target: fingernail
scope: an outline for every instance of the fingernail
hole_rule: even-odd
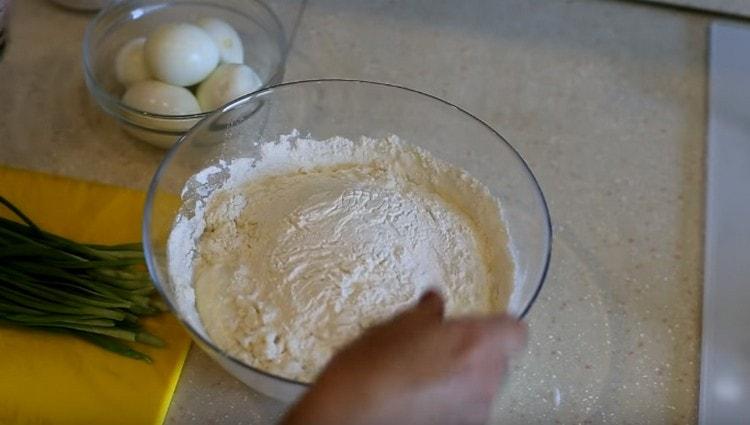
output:
[[[420,303],[439,301],[437,300],[442,301],[442,298],[437,290],[436,290],[432,288],[426,291],[426,292],[422,294],[419,300],[419,304]]]
[[[438,291],[434,289],[428,289],[420,298],[418,304],[421,306],[428,306],[430,310],[434,310],[438,316],[442,317],[444,313],[444,305],[442,297]]]

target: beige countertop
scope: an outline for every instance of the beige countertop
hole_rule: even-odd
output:
[[[706,110],[706,54],[708,17],[638,4],[596,0],[514,0],[473,2],[429,1],[271,0],[291,31],[301,10],[285,80],[321,77],[352,77],[393,82],[424,90],[459,104],[497,128],[524,155],[537,175],[550,203],[555,233],[551,271],[541,295],[529,316],[531,338],[527,355],[518,362],[494,409],[501,423],[692,423],[696,421],[702,261],[703,187]],[[80,67],[82,33],[89,16],[66,11],[41,0],[15,1],[10,43],[0,66],[0,164],[144,189],[164,152],[129,138],[93,102],[86,91]],[[190,355],[166,423],[270,423],[283,406],[250,391],[194,348]]]

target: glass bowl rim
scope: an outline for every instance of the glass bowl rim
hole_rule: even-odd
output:
[[[110,12],[116,9],[123,9],[129,13],[134,10],[155,5],[148,5],[138,4],[138,0],[127,0],[116,2],[111,2],[97,13],[95,17],[86,25],[82,43],[82,54],[84,75],[87,85],[97,101],[108,105],[105,109],[109,110],[109,105],[143,117],[169,121],[181,121],[196,120],[204,118],[217,111],[216,110],[184,115],[168,115],[153,113],[130,107],[108,91],[104,87],[94,75],[91,62],[93,54],[93,49],[91,45],[94,29],[104,20],[109,17]],[[279,63],[267,80],[274,81],[283,74],[289,49],[288,40],[284,30],[284,27],[276,13],[264,2],[259,0],[252,1],[259,6],[271,17],[275,28],[271,30],[265,29],[270,32],[275,31],[275,41],[280,48],[280,58]],[[178,3],[170,3],[166,0],[162,0],[162,7],[167,7],[175,5],[195,5],[216,7],[216,5],[194,1],[186,1]],[[232,7],[224,7],[228,10],[251,19],[253,17]],[[130,121],[121,115],[118,110],[117,117]]]
[[[228,112],[276,89],[287,87],[302,86],[324,83],[353,83],[399,90],[427,98],[454,109],[478,123],[508,147],[526,172],[540,201],[544,216],[546,235],[542,273],[531,297],[518,317],[519,321],[524,319],[537,299],[546,280],[550,264],[553,232],[549,209],[546,199],[537,179],[528,164],[516,149],[497,131],[484,121],[459,106],[426,92],[391,83],[359,79],[335,78],[322,78],[291,81],[273,85],[243,96],[211,112],[188,131],[171,147],[161,161],[149,185],[143,212],[142,229],[142,241],[146,263],[155,288],[181,323],[198,341],[234,364],[244,369],[248,369],[263,376],[298,386],[309,387],[310,383],[295,380],[271,373],[247,364],[228,353],[203,336],[186,321],[166,293],[163,284],[159,279],[150,240],[151,213],[158,185],[164,172],[174,156],[192,135],[199,130],[203,123],[223,113]]]

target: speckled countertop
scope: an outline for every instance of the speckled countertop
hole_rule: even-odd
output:
[[[530,162],[550,202],[556,232],[550,277],[529,318],[531,338],[527,355],[519,361],[494,410],[500,423],[692,423],[696,421],[702,263],[703,187],[706,110],[706,52],[709,17],[639,4],[600,0],[511,0],[482,2],[355,0],[270,1],[295,35],[287,67],[286,80],[320,77],[353,77],[394,82],[430,92],[461,105],[498,128]],[[144,189],[163,152],[129,138],[89,98],[80,72],[81,40],[88,15],[65,11],[43,0],[15,1],[10,44],[0,65],[0,164]],[[194,348],[191,353],[166,423],[270,423],[283,408],[246,388]]]

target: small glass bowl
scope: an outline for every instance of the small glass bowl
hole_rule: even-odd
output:
[[[549,214],[544,196],[533,174],[521,156],[499,133],[482,121],[459,107],[433,96],[403,87],[383,83],[337,79],[302,81],[277,85],[243,97],[214,112],[194,127],[167,153],[150,184],[143,218],[143,240],[147,264],[156,287],[199,346],[233,375],[254,389],[283,401],[291,401],[307,389],[307,384],[271,374],[249,366],[216,346],[204,332],[194,305],[178,304],[175,284],[169,274],[167,259],[168,238],[177,215],[191,217],[196,203],[221,185],[228,176],[214,173],[210,178],[192,178],[198,171],[238,158],[258,158],[262,144],[277,140],[295,129],[318,140],[339,136],[355,140],[362,136],[379,138],[396,135],[406,142],[426,149],[436,157],[463,169],[484,183],[501,204],[502,212],[510,238],[509,245],[515,266],[515,289],[507,312],[520,319],[527,314],[542,287],[549,266],[552,233]]]
[[[83,65],[86,85],[98,104],[109,114],[117,119],[125,130],[137,138],[163,148],[169,148],[182,135],[211,112],[177,116],[153,114],[126,106],[120,100],[126,88],[117,81],[114,74],[114,59],[120,48],[131,39],[148,35],[158,25],[168,22],[192,22],[201,17],[212,17],[224,20],[237,31],[244,45],[244,62],[256,72],[265,87],[278,83],[282,80],[287,43],[283,28],[278,18],[263,2],[255,0],[126,0],[112,2],[97,15],[87,27],[83,42]]]

